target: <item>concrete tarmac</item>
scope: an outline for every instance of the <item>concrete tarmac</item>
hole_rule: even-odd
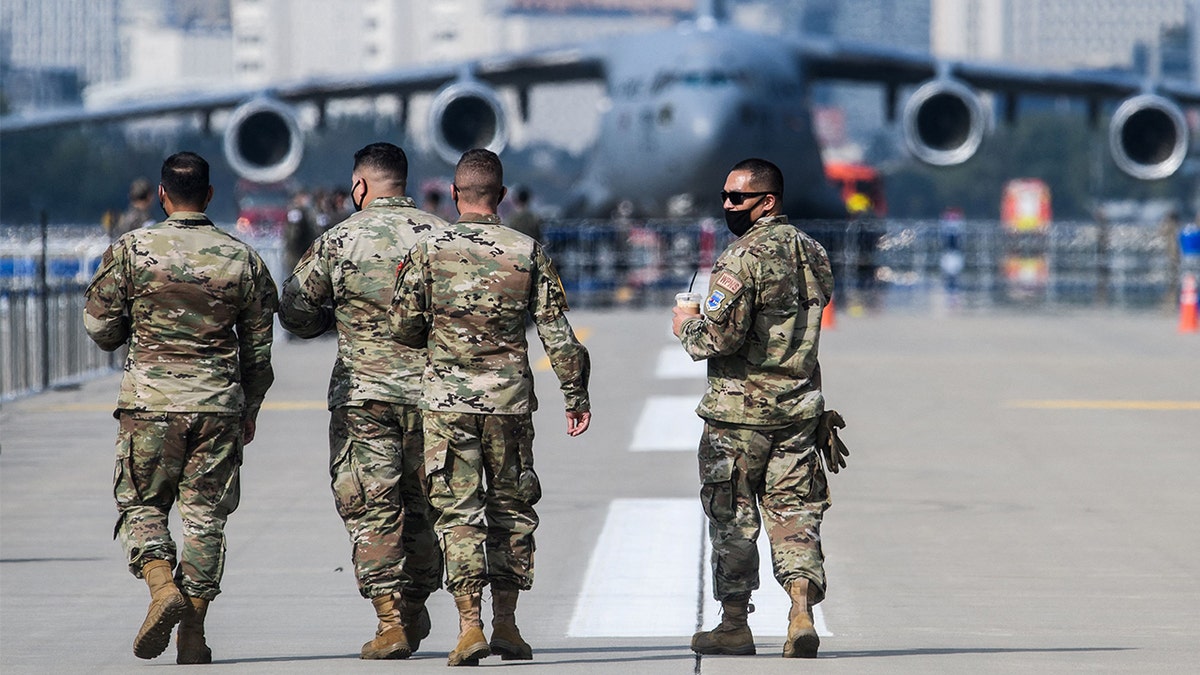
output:
[[[798,663],[778,658],[787,616],[765,599],[777,586],[768,573],[756,598],[757,657],[696,657],[687,649],[691,630],[718,621],[699,591],[707,574],[701,542],[693,417],[686,413],[644,418],[650,399],[697,401],[704,381],[694,376],[661,377],[673,350],[668,311],[572,312],[571,320],[593,354],[593,427],[584,437],[568,439],[554,374],[539,365],[536,458],[543,486],[535,588],[522,596],[517,618],[536,655],[533,663],[484,659],[483,668],[516,668],[523,673],[864,673],[1195,672],[1200,653],[1200,336],[1178,334],[1170,315],[1088,312],[1030,316],[1013,313],[937,318],[909,315],[844,317],[822,337],[822,360],[828,403],[846,416],[849,467],[831,479],[834,504],[823,527],[829,582],[820,659]],[[211,605],[207,631],[217,671],[237,673],[442,672],[457,629],[452,600],[443,590],[432,596],[433,633],[408,662],[363,662],[356,655],[375,628],[372,606],[356,592],[348,538],[330,497],[324,396],[335,343],[280,341],[275,348],[277,380],[260,419],[258,438],[245,450],[241,507],[230,517],[224,593]],[[117,375],[5,404],[0,411],[0,669],[5,673],[123,673],[174,665],[174,646],[153,662],[135,659],[130,647],[149,600],[144,583],[128,574],[119,545],[111,539],[115,516],[111,490]],[[645,512],[644,527],[623,528],[613,514]],[[644,531],[658,532],[664,547],[645,554]],[[635,605],[627,630],[606,620]],[[635,438],[648,430],[667,431],[649,442]],[[683,555],[665,542],[682,533]],[[682,596],[663,589],[678,580]]]

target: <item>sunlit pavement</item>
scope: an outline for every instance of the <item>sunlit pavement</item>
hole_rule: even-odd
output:
[[[992,314],[987,316],[845,315],[821,339],[827,400],[848,420],[849,467],[831,480],[834,502],[824,529],[830,589],[822,606],[822,659],[799,664],[779,659],[787,609],[768,570],[754,602],[758,656],[696,658],[687,648],[691,630],[717,622],[708,594],[694,450],[699,422],[689,411],[703,390],[703,369],[680,358],[663,312],[572,312],[571,319],[593,353],[593,428],[581,438],[568,439],[554,376],[533,352],[542,410],[535,416],[537,468],[543,484],[535,589],[522,597],[517,618],[536,655],[530,664],[487,658],[480,665],[549,673],[1020,672],[1186,672],[1200,656],[1194,620],[1200,601],[1200,541],[1194,531],[1200,508],[1200,336],[1176,333],[1174,317],[1161,313]],[[244,462],[242,505],[231,517],[224,593],[211,606],[207,632],[218,670],[233,672],[442,672],[457,632],[452,600],[444,591],[431,597],[434,631],[411,660],[397,664],[362,662],[356,654],[375,629],[372,607],[355,590],[348,539],[329,492],[324,397],[334,343],[279,340],[275,350],[277,378]],[[128,574],[111,535],[115,517],[111,491],[116,375],[3,405],[0,422],[0,671],[124,673],[174,663],[173,646],[159,659],[141,663],[130,650],[148,600],[145,585]]]

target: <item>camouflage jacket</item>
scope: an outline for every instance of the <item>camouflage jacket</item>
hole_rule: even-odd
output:
[[[714,265],[703,318],[686,320],[681,329],[680,341],[693,360],[708,359],[708,389],[696,411],[701,417],[723,422],[752,425],[781,424],[817,416],[823,411],[818,349],[822,311],[833,291],[833,277],[827,256],[821,245],[779,216],[760,218],[748,232],[728,246]]]
[[[441,218],[417,209],[413,200],[407,196],[375,198],[363,209],[321,235],[298,262],[293,274],[284,284],[280,310],[281,322],[288,330],[304,338],[316,337],[336,325],[338,350],[328,389],[328,407],[332,409],[356,401],[372,400],[412,404],[419,403],[421,392],[420,378],[425,364],[424,350],[406,347],[393,339],[386,319],[399,263],[419,239],[448,225]]]
[[[497,216],[464,214],[455,225],[416,244],[401,268],[389,317],[393,331],[398,340],[416,347],[428,345],[428,360],[423,379],[422,408],[437,411],[495,414],[523,414],[537,408],[524,321],[531,316],[557,376],[569,411],[590,410],[587,388],[591,365],[586,348],[577,340],[564,314],[567,309],[565,294],[554,266],[537,241],[501,225]]]
[[[164,222],[124,234],[107,249],[85,294],[85,331],[101,348],[110,351],[130,342],[117,408],[131,410],[238,413],[254,418],[274,377],[270,359],[274,313],[277,306],[276,287],[263,261],[252,248],[217,227],[201,212],[176,212]]]

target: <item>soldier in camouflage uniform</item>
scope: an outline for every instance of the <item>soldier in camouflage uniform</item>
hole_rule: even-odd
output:
[[[379,621],[375,637],[364,645],[359,655],[365,659],[407,658],[431,630],[425,600],[441,585],[441,557],[423,484],[423,437],[419,410],[420,380],[425,362],[424,349],[404,346],[393,340],[386,318],[399,263],[420,237],[445,229],[446,221],[418,209],[405,192],[409,165],[402,149],[390,143],[373,143],[355,153],[351,197],[358,212],[320,236],[300,259],[292,276],[284,284],[280,313],[283,326],[300,337],[313,338],[336,326],[338,351],[329,385],[330,433],[330,470],[336,506],[353,542],[353,556],[360,594],[373,602]]]
[[[522,638],[514,620],[518,593],[533,586],[533,537],[539,519],[534,509],[542,491],[532,463],[532,413],[536,408],[525,328],[526,317],[532,317],[565,396],[568,435],[581,435],[591,424],[587,388],[590,366],[587,350],[578,342],[565,316],[566,299],[556,271],[538,242],[502,225],[495,210],[505,194],[500,159],[488,150],[471,150],[457,164],[452,195],[462,216],[455,225],[418,243],[401,267],[390,317],[393,332],[402,343],[428,349],[421,404],[425,426],[425,453],[428,492],[438,516],[435,527],[444,547],[448,590],[454,595],[460,618],[460,638],[449,659],[449,665],[473,665],[493,651],[508,659],[532,659],[532,649]],[[493,632],[490,646],[483,634],[480,616],[482,588],[492,586]]]
[[[693,360],[708,360],[708,389],[696,411],[706,422],[699,449],[702,506],[708,519],[711,542],[714,597],[723,603],[723,620],[716,629],[695,634],[691,649],[702,654],[754,654],[753,638],[746,622],[751,592],[759,587],[757,540],[761,522],[759,508],[765,517],[775,577],[793,599],[784,656],[816,656],[818,643],[810,608],[824,598],[826,585],[820,539],[821,517],[830,504],[825,472],[820,465],[818,446],[829,447],[825,436],[818,438],[818,426],[827,430],[835,419],[825,414],[817,354],[822,312],[831,297],[834,278],[824,249],[780,214],[784,179],[776,166],[764,160],[752,159],[737,164],[728,175],[723,194],[728,226],[739,238],[730,244],[715,263],[704,317],[676,307],[672,328]],[[844,465],[839,451],[826,457],[833,472]]]
[[[120,216],[109,232],[110,239],[114,241],[127,232],[155,223],[150,211],[152,199],[154,195],[152,186],[146,178],[137,178],[131,184],[129,192],[129,206]]]
[[[85,329],[100,348],[110,351],[129,343],[116,415],[119,424],[114,492],[119,513],[115,534],[124,546],[132,574],[146,580],[153,599],[133,647],[139,658],[154,658],[166,650],[172,627],[179,621],[177,662],[209,663],[212,655],[204,639],[203,624],[209,601],[219,594],[225,556],[224,523],[239,503],[239,476],[243,447],[254,438],[257,414],[273,378],[270,355],[277,290],[264,263],[253,249],[216,227],[203,213],[212,196],[207,162],[196,154],[181,152],[166,159],[157,193],[168,216],[167,221],[126,233],[108,248],[86,293]],[[176,571],[177,550],[168,530],[169,509],[176,500],[183,523],[183,543]]]

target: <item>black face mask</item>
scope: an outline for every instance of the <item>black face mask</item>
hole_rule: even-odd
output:
[[[753,207],[748,209],[736,210],[725,210],[724,213],[726,223],[728,228],[734,235],[739,237],[746,233],[753,225],[754,221],[751,217],[751,212]]]
[[[364,188],[363,193],[363,199],[365,199],[366,193],[366,186],[364,181],[357,181],[352,187],[350,195],[351,201],[356,211],[361,211],[364,205],[363,205],[362,201],[355,199],[354,192],[360,183],[362,183]]]

